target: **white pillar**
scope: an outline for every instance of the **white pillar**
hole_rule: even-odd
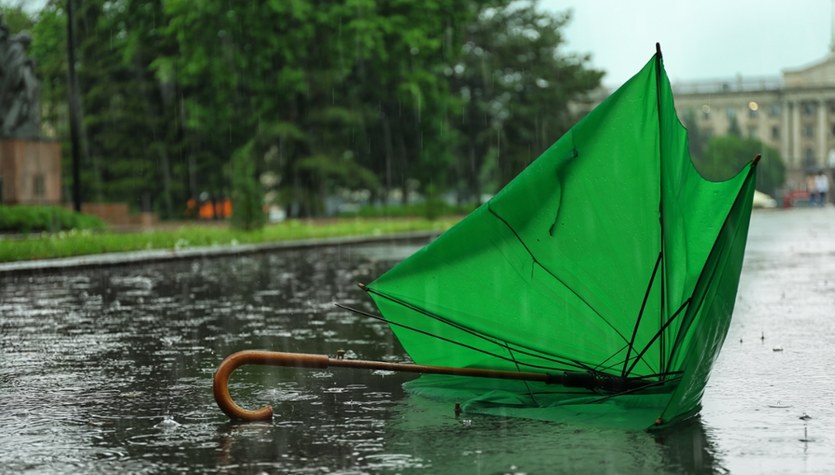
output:
[[[790,130],[792,146],[792,161],[797,168],[802,169],[803,165],[803,159],[800,145],[801,139],[800,115],[801,101],[796,101],[792,103],[791,132]]]
[[[787,167],[792,167],[794,163],[794,158],[792,148],[791,110],[789,101],[784,98],[781,101],[781,120],[779,140],[780,146],[780,153]]]
[[[817,116],[818,126],[818,143],[816,156],[816,160],[818,167],[825,167],[828,153],[827,146],[827,134],[828,130],[827,123],[827,111],[826,102],[822,99],[818,99],[818,112]]]

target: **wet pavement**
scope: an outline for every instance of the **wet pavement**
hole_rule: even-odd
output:
[[[344,348],[359,358],[402,361],[406,356],[385,325],[335,308],[334,301],[372,311],[372,305],[354,283],[369,281],[420,247],[418,243],[350,244],[235,256],[189,259],[96,268],[0,275],[0,429],[0,472],[65,473],[358,473],[830,473],[835,463],[835,330],[835,208],[755,211],[735,315],[704,397],[701,417],[661,433],[618,431],[485,416],[455,417],[451,407],[403,393],[401,384],[415,376],[350,370],[306,371],[249,367],[235,372],[230,389],[238,402],[248,407],[273,404],[277,415],[271,423],[231,424],[217,408],[211,395],[211,376],[219,361],[236,350],[255,348],[330,354]]]
[[[723,460],[722,466],[734,473],[829,473],[835,465],[835,359],[835,207],[760,211],[753,214],[743,271],[734,317],[728,336],[713,371],[703,402],[702,421],[716,440],[717,452]]]

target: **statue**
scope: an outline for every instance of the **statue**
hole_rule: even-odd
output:
[[[34,72],[35,64],[26,54],[31,41],[31,37],[28,32],[21,32],[12,36],[0,15],[0,137],[37,139],[40,134],[40,119],[39,86]]]
[[[17,205],[40,204],[61,204],[61,155],[59,142],[41,136],[40,118],[39,86],[35,73],[35,61],[26,55],[32,39],[28,32],[22,32],[12,35],[0,13],[0,176],[3,182],[0,188],[0,203]]]

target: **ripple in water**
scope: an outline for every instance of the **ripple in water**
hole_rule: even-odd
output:
[[[173,430],[179,428],[182,424],[178,423],[172,416],[164,416],[161,421],[154,425],[154,428],[166,430]]]

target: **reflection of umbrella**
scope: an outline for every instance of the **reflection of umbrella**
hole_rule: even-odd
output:
[[[382,442],[387,450],[395,453],[408,452],[409,461],[422,462],[424,473],[475,473],[474,467],[481,467],[484,473],[487,467],[510,467],[516,465],[517,469],[503,472],[544,474],[553,473],[619,473],[624,471],[642,473],[717,473],[721,467],[716,458],[717,447],[706,436],[703,422],[697,417],[669,429],[643,433],[586,425],[581,428],[575,425],[491,417],[451,417],[450,405],[420,397],[403,398],[393,404],[385,425]]]
[[[755,160],[728,182],[708,182],[699,175],[688,156],[686,132],[678,120],[659,51],[642,70],[567,133],[496,196],[442,236],[365,287],[413,360],[422,365],[547,375],[537,382],[486,379],[422,378],[410,384],[414,392],[462,401],[466,410],[550,420],[618,419],[625,425],[642,427],[675,421],[697,413],[709,372],[729,326],[741,267],[755,182]]]

